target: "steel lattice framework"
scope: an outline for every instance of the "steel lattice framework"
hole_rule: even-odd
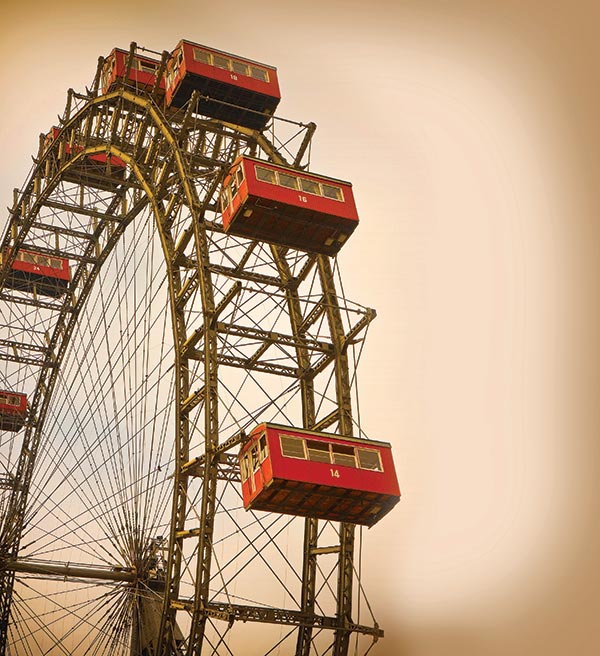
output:
[[[234,452],[247,430],[259,421],[278,421],[350,436],[361,433],[352,414],[356,360],[374,311],[349,302],[335,290],[339,273],[335,259],[225,235],[218,219],[217,196],[226,171],[241,153],[305,169],[315,126],[279,120],[270,131],[256,132],[197,114],[197,95],[181,110],[163,111],[155,95],[127,86],[99,96],[97,75],[92,90],[80,95],[70,90],[57,139],[40,149],[30,176],[15,197],[1,247],[9,254],[0,273],[0,359],[3,364],[0,387],[28,390],[29,412],[26,426],[19,434],[1,435],[0,654],[127,654],[135,656],[221,654],[282,653],[347,655],[352,639],[366,651],[383,634],[372,616],[361,624],[360,610],[368,607],[355,563],[355,526],[244,511],[240,508],[239,477]],[[68,293],[56,299],[4,287],[14,254],[20,247],[69,259],[73,273]],[[110,164],[114,156],[126,163],[125,177]],[[107,154],[107,164],[99,167],[89,156]]]

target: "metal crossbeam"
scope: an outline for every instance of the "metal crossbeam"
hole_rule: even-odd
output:
[[[67,303],[65,307],[65,302],[61,300],[58,300],[54,302],[42,300],[29,296],[12,294],[7,292],[3,289],[0,293],[0,300],[21,305],[59,312],[65,311],[74,311],[74,308],[69,308]]]
[[[136,572],[116,566],[112,568],[82,565],[73,565],[69,563],[60,563],[36,561],[23,559],[17,560],[11,559],[2,563],[0,568],[5,571],[33,575],[62,577],[66,579],[85,579],[120,582],[134,582],[137,578]]]
[[[370,626],[353,623],[340,624],[336,617],[304,613],[300,611],[287,609],[223,603],[208,603],[203,605],[200,611],[204,616],[230,623],[235,621],[264,623],[334,630],[345,633],[358,633],[379,638],[384,637],[384,632],[378,625]],[[171,607],[176,610],[182,610],[190,612],[195,609],[195,600],[179,599],[171,601]]]
[[[217,361],[220,366],[228,366],[233,367],[270,374],[293,378],[299,378],[303,375],[297,368],[260,361],[254,362],[249,358],[242,358],[220,354],[217,357]]]
[[[290,335],[272,331],[266,331],[258,328],[238,325],[230,323],[218,322],[216,326],[218,332],[229,336],[246,338],[253,341],[258,341],[270,345],[277,344],[282,346],[299,347],[318,352],[329,353],[333,353],[333,344],[307,337]]]
[[[237,457],[227,455],[227,460],[223,463],[222,457],[226,452],[240,444],[246,437],[246,433],[241,431],[221,444],[214,450],[213,459],[219,465],[219,471],[233,467],[237,468]],[[206,459],[206,453],[186,463],[182,467],[182,473],[192,475],[200,475]],[[226,473],[222,480],[231,480]]]
[[[240,279],[258,283],[264,285],[271,286],[282,289],[286,286],[280,279],[276,277],[245,270],[241,270],[237,268],[229,267],[223,265],[211,264],[208,270],[212,273],[228,277],[232,279]]]

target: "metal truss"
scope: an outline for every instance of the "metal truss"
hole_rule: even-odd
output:
[[[245,626],[270,624],[261,653],[348,655],[351,639],[366,650],[383,634],[376,622],[365,624],[355,615],[364,594],[354,564],[355,526],[242,511],[235,453],[247,430],[260,421],[277,421],[347,435],[361,435],[352,413],[355,362],[374,311],[346,301],[336,290],[337,264],[328,258],[226,235],[219,224],[216,199],[223,177],[236,157],[242,153],[305,168],[315,126],[282,121],[261,133],[203,117],[196,112],[197,96],[179,110],[162,110],[154,96],[127,86],[99,96],[96,86],[85,95],[70,91],[57,136],[50,144],[41,143],[30,178],[16,194],[0,249],[8,254],[0,271],[0,388],[27,390],[29,406],[26,428],[1,440],[0,459],[0,655],[27,653],[163,655],[233,654],[246,641]],[[73,273],[68,292],[58,298],[6,288],[3,282],[20,247],[69,259]]]

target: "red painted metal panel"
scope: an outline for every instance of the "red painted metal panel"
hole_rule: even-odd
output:
[[[242,162],[248,187],[248,194],[280,203],[297,207],[303,210],[313,211],[317,214],[347,219],[358,222],[358,215],[352,190],[351,183],[311,173],[274,165],[268,162],[246,158],[242,158]],[[266,169],[291,175],[300,179],[328,184],[340,188],[343,195],[343,200],[337,200],[295,189],[288,188],[280,185],[262,181],[257,178],[256,166]]]
[[[258,454],[255,461],[251,460],[252,465],[247,478],[242,475],[242,490],[244,499],[244,503],[249,502],[258,496],[264,488],[270,485],[273,477],[271,461],[269,455],[262,460]],[[253,431],[252,439],[246,443],[240,453],[240,460],[244,454],[251,452],[252,449],[258,449],[261,436],[267,434],[259,427]],[[254,467],[254,461],[258,465]]]
[[[171,59],[167,62],[165,93],[165,103],[168,108],[173,104],[174,98],[181,84],[182,80],[186,77],[187,71],[187,62],[184,56],[184,49],[181,41],[171,55]]]
[[[375,492],[382,494],[401,495],[391,454],[391,445],[364,440],[349,440],[345,438],[318,433],[307,433],[292,429],[271,427],[268,430],[271,459],[275,477],[322,485]],[[282,456],[280,438],[281,434],[299,437],[307,437],[314,441],[355,447],[370,448],[379,452],[382,461],[383,471],[371,471],[354,467],[298,459]],[[331,472],[339,472],[339,477]]]

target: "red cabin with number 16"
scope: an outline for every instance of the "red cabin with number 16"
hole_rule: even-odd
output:
[[[222,219],[225,232],[231,234],[325,255],[335,255],[353,232],[358,224],[358,216],[351,183],[270,163],[244,156],[236,160],[224,181],[221,196]]]
[[[239,458],[241,472],[243,503],[246,510],[261,510],[372,526],[391,510],[401,497],[391,452],[391,447],[388,443],[334,435],[273,424],[264,423],[254,429],[240,451]]]

